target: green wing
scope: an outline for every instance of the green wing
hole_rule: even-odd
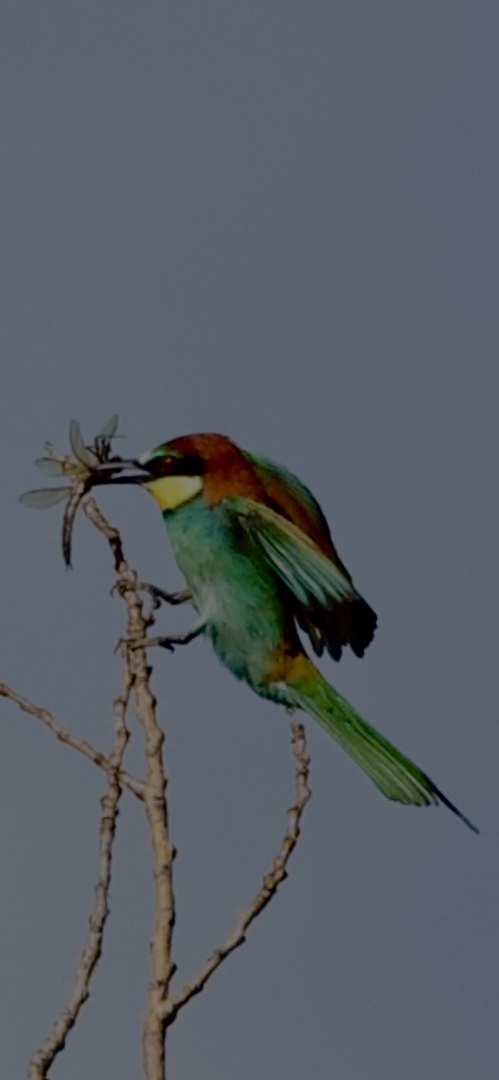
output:
[[[325,644],[333,658],[340,659],[342,645],[349,643],[357,655],[361,655],[372,637],[376,620],[374,613],[356,591],[351,580],[334,561],[321,551],[315,542],[291,521],[263,503],[244,497],[224,498],[224,507],[237,522],[261,556],[270,566],[291,594],[298,623],[309,635],[315,651],[320,654]]]
[[[342,571],[345,577],[350,580],[348,572],[341,562],[333,544],[328,524],[319,504],[308,488],[292,473],[281,465],[257,454],[245,452],[245,456],[254,469],[268,496],[280,512],[290,519],[317,543],[321,550],[329,555]]]

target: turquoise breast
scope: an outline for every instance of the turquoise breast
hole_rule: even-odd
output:
[[[293,615],[286,607],[284,591],[277,578],[252,546],[237,534],[236,528],[222,504],[210,510],[199,496],[172,512],[165,512],[164,517],[178,565],[193,595],[193,602],[221,660],[237,677],[245,679],[256,689],[264,684],[275,653],[285,641],[296,640]]]

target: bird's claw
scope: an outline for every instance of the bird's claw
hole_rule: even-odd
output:
[[[189,590],[182,590],[170,593],[152,584],[144,582],[140,582],[137,588],[148,593],[151,597],[153,601],[153,610],[159,608],[163,602],[173,605],[178,605],[188,601],[193,597]]]
[[[110,596],[113,597],[116,592],[119,596],[123,596],[126,588],[129,588],[121,578],[115,581],[110,590]]]
[[[178,605],[186,602],[192,599],[192,594],[188,589],[169,593],[156,586],[146,582],[138,582],[132,587],[137,591],[147,592],[152,597],[152,611],[157,610],[163,602],[173,605]],[[130,587],[126,581],[120,579],[115,582],[110,591],[111,597],[117,592],[121,597],[127,592]]]

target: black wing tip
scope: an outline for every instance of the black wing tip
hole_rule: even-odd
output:
[[[325,638],[327,650],[332,659],[338,662],[341,658],[343,648],[349,645],[355,656],[362,658],[366,650],[373,639],[377,623],[377,617],[375,612],[361,596],[357,595],[350,599],[336,604],[326,613],[326,617],[320,613],[315,615],[315,621],[320,627]]]
[[[364,599],[359,596],[355,602],[355,614],[356,622],[354,640],[350,643],[354,652],[358,657],[362,657],[366,648],[369,646],[374,637],[378,622],[376,613]]]
[[[355,642],[350,642],[351,648],[355,656],[362,659],[365,653],[366,645],[361,645]]]

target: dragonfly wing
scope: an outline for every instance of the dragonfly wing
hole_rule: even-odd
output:
[[[35,489],[27,492],[20,496],[20,502],[25,506],[30,508],[43,509],[52,507],[69,498],[72,489],[69,487],[61,487],[57,488]]]

